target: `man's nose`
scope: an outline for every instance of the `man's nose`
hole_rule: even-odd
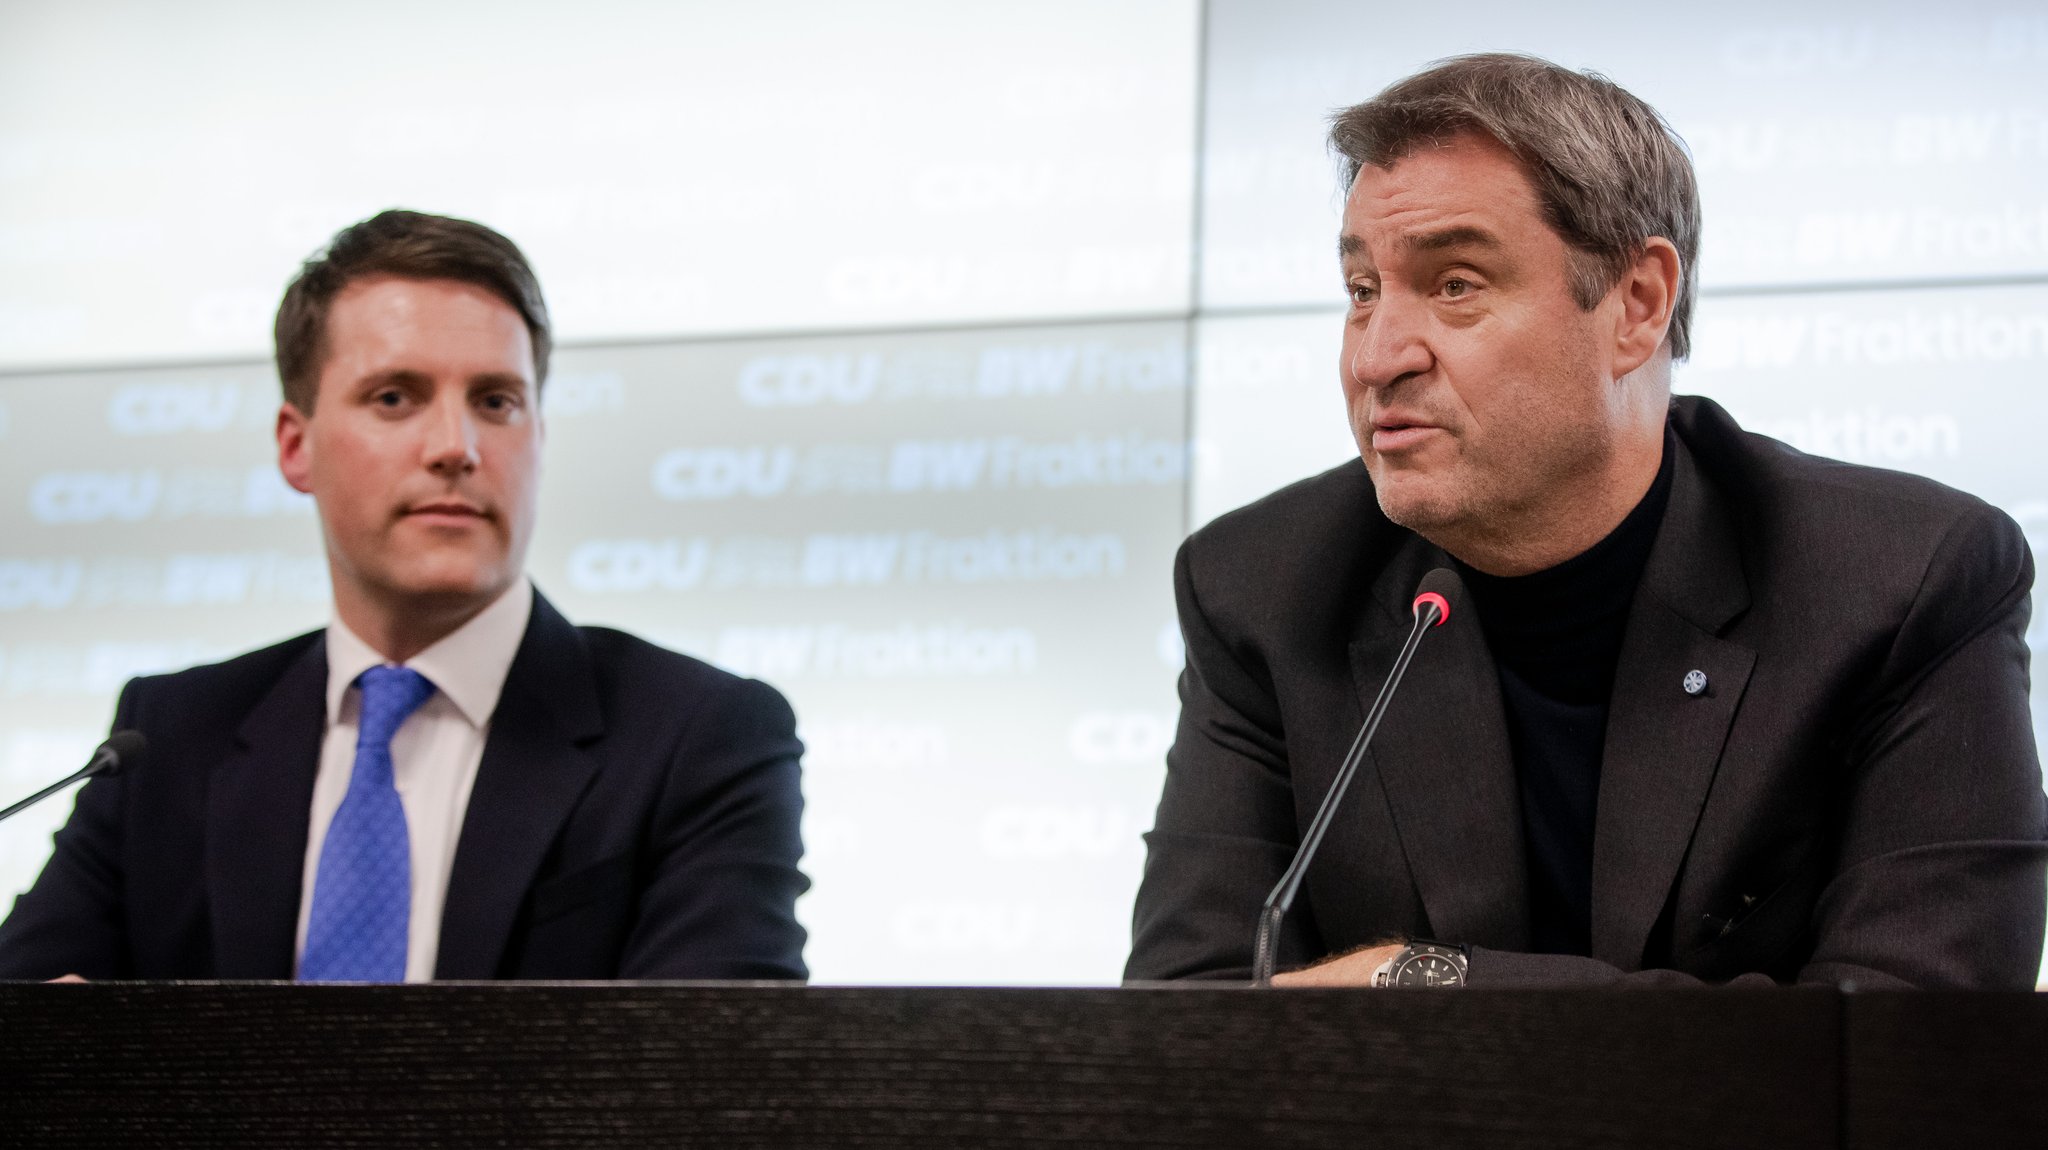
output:
[[[429,415],[423,452],[425,467],[443,475],[463,475],[475,470],[479,462],[477,428],[476,423],[465,397],[444,396],[437,399]]]
[[[1346,369],[1355,383],[1369,389],[1382,390],[1429,370],[1433,363],[1433,356],[1425,336],[1426,309],[1423,302],[1395,292],[1379,300],[1351,342]]]

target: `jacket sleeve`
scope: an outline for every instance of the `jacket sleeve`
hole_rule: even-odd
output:
[[[53,852],[33,886],[18,898],[12,911],[0,928],[0,979],[46,980],[73,973],[93,980],[129,977],[132,972],[124,909],[123,836],[127,775],[90,779],[79,792],[71,815],[55,836]],[[112,729],[119,730],[133,723],[138,683],[132,681],[123,688]]]
[[[641,890],[636,922],[626,942],[617,977],[629,979],[803,980],[808,973],[801,954],[807,933],[794,916],[795,901],[810,885],[802,873],[800,755],[793,711],[777,690],[754,680],[732,679],[723,695],[702,708],[678,742],[656,816],[651,873]]]
[[[1952,526],[1937,548],[1843,742],[1843,806],[1838,844],[1799,941],[1809,954],[1796,981],[1874,988],[2033,989],[2039,976],[2048,892],[2048,819],[2029,707],[2029,652],[2025,641],[2034,564],[2016,523],[1982,505]],[[1667,969],[1626,973],[1588,958],[1474,950],[1469,973],[1473,985],[1670,985],[1698,981]],[[1745,974],[1733,985],[1770,985],[1763,974]]]
[[[1147,859],[1134,910],[1133,942],[1124,977],[1132,981],[1191,978],[1250,979],[1255,931],[1263,902],[1288,865],[1297,844],[1293,791],[1280,713],[1270,678],[1254,653],[1236,650],[1215,630],[1199,599],[1190,539],[1175,559],[1175,591],[1187,662],[1179,682],[1181,712],[1153,829],[1146,835]],[[1299,903],[1285,921],[1278,948],[1282,963],[1299,963],[1320,956],[1323,950],[1309,908]]]

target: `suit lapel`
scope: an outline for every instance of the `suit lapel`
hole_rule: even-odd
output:
[[[326,660],[324,638],[314,639],[237,729],[237,749],[214,770],[207,801],[206,869],[216,977],[227,979],[291,979],[311,805],[325,723]]]
[[[1677,448],[1670,503],[1630,611],[1610,705],[1596,817],[1592,895],[1592,956],[1627,970],[1641,966],[1648,937],[1667,900],[1690,841],[1754,663],[1755,651],[1718,636],[1750,603],[1733,524],[1717,493],[1707,486],[1683,445]],[[1705,691],[1689,695],[1681,685],[1693,670],[1706,675]]]
[[[1431,929],[1437,937],[1503,949],[1525,949],[1528,937],[1526,874],[1519,797],[1495,666],[1471,601],[1461,585],[1452,598],[1450,620],[1424,638],[1382,721],[1366,763],[1380,778]],[[1350,645],[1351,665],[1363,716],[1379,691],[1410,628],[1413,588],[1429,568],[1450,563],[1436,548],[1418,544],[1411,561],[1393,563],[1375,586],[1375,608],[1364,629],[1374,632]],[[1356,823],[1339,818],[1332,831]]]
[[[487,979],[495,976],[528,889],[572,810],[598,771],[598,761],[585,747],[604,732],[592,663],[580,633],[536,592],[533,613],[495,711],[457,845],[443,912],[435,977],[442,979]]]

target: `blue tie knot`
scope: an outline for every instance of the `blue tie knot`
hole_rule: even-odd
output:
[[[406,667],[378,666],[364,671],[356,681],[362,693],[358,737],[359,745],[386,746],[403,722],[435,693],[435,686],[418,672]]]

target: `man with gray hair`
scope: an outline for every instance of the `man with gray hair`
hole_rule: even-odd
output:
[[[1348,304],[1340,375],[1360,458],[1219,519],[1186,541],[1175,568],[1186,654],[1181,717],[1137,903],[1128,978],[1247,977],[1261,903],[1290,861],[1410,629],[1410,598],[1426,571],[1457,572],[1447,626],[1419,648],[1279,937],[1283,984],[1828,983],[2021,989],[2034,985],[2043,936],[2048,822],[2029,714],[2026,631],[2033,564],[2017,525],[1984,502],[1919,478],[1811,457],[1742,430],[1713,402],[1669,394],[1672,363],[1688,354],[1700,227],[1696,184],[1684,148],[1652,107],[1608,81],[1524,56],[1488,53],[1443,62],[1336,116],[1332,139],[1350,178],[1339,249]]]

